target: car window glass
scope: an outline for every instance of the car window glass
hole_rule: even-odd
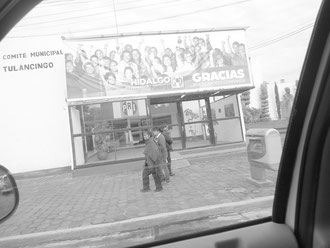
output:
[[[1,81],[0,100],[3,107],[1,129],[2,162],[14,174],[21,196],[20,204],[15,214],[0,227],[0,239],[26,234],[30,235],[49,231],[85,229],[87,237],[105,226],[113,228],[107,241],[114,245],[132,245],[262,218],[271,215],[273,198],[279,163],[305,54],[321,1],[272,1],[250,0],[244,1],[184,0],[134,1],[76,0],[70,1],[44,0],[22,19],[0,43],[0,73]]]

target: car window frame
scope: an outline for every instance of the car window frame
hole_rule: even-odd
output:
[[[287,221],[287,213],[289,200],[294,199],[294,195],[290,195],[288,188],[292,187],[294,170],[297,165],[296,161],[299,147],[299,142],[302,142],[300,136],[306,123],[307,114],[306,110],[310,102],[305,99],[310,99],[315,85],[309,82],[315,82],[318,73],[319,65],[315,60],[319,61],[323,53],[323,46],[327,43],[322,34],[326,29],[329,30],[329,18],[325,17],[330,10],[330,5],[329,1],[324,1],[321,5],[321,10],[315,26],[307,53],[305,62],[301,74],[301,78],[297,92],[298,97],[295,98],[293,109],[288,128],[288,135],[284,144],[282,157],[280,165],[279,175],[276,187],[272,219],[270,217],[212,230],[208,231],[167,240],[157,241],[154,245],[166,244],[178,240],[190,239],[194,237],[199,237],[217,233],[240,229],[246,227],[258,225],[263,223],[272,222],[284,225]],[[5,12],[5,14],[0,16],[1,22],[5,28],[1,29],[0,36],[1,40],[14,24],[15,24],[31,9],[41,1],[37,0],[17,1],[12,1],[4,8],[8,8]],[[298,194],[298,200],[302,206],[296,205],[298,209],[295,222],[296,235],[301,235],[306,231],[298,229],[301,224],[301,213],[305,211],[298,210],[303,206],[303,198],[299,199],[302,192],[303,183],[306,178],[305,170],[307,165],[301,166],[301,169],[297,194]],[[315,194],[317,189],[313,188],[311,192],[307,193],[306,198],[310,194]],[[305,145],[302,156],[306,156],[307,149]],[[311,126],[305,135],[311,135]],[[144,246],[133,246],[136,247],[151,247],[144,244]],[[316,112],[309,117],[312,119]]]

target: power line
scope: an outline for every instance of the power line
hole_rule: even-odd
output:
[[[24,18],[26,20],[38,18],[43,17],[55,16],[60,15],[71,13],[79,13],[82,11],[89,11],[97,9],[103,9],[106,7],[113,7],[113,6],[112,2],[111,4],[108,4],[101,6],[90,8],[91,7],[86,8],[76,9],[67,11],[63,11],[56,13],[52,13],[40,15],[28,16]],[[180,2],[177,0],[173,0],[169,1],[160,3],[152,4],[141,5],[136,7],[129,7],[120,9],[116,9],[117,12],[120,12],[133,9],[137,9],[161,4],[175,2]],[[93,15],[103,14],[103,12],[99,13],[94,13]],[[32,25],[39,24],[39,23],[31,23],[28,25]],[[112,10],[108,11],[111,12],[115,12]],[[63,20],[70,19],[68,18],[67,18]],[[202,0],[198,0],[196,1],[200,1]],[[88,0],[89,2],[91,1],[89,0]],[[118,4],[115,5],[118,6]],[[184,0],[180,0],[182,1]]]
[[[106,5],[90,8],[74,9],[76,10],[63,11],[56,13],[45,14],[39,15],[28,16],[24,17],[24,20],[36,19],[41,17],[45,17],[61,15],[66,14],[78,12],[79,14],[79,12],[88,10],[89,11],[99,9],[104,9],[106,7],[110,7],[113,5],[111,4],[106,4]]]
[[[64,6],[62,5],[67,6],[68,4],[68,0],[59,0],[53,3],[50,1],[43,1],[37,6],[40,7],[49,7]],[[73,5],[80,5],[86,3],[95,3],[96,1],[107,2],[109,1],[107,0],[71,0],[70,4]],[[123,4],[141,2],[145,0],[130,0],[128,1],[121,1],[117,4],[119,5]]]
[[[64,18],[56,19],[56,23],[58,21],[63,21],[79,19],[80,21],[75,23],[81,23],[81,19],[85,17],[99,16],[104,14],[108,14],[114,12],[113,10],[106,10],[108,11],[96,12],[98,13],[89,14],[81,16],[69,17]],[[156,6],[158,5],[172,3],[177,3],[174,5],[181,4],[181,3],[176,0],[168,0],[168,1],[160,3],[152,4],[145,5],[137,7],[129,7],[117,10],[115,11],[120,12],[133,9],[138,9],[146,7]],[[45,21],[40,21],[35,23],[31,23],[18,25],[16,27],[20,28],[21,27],[25,27],[37,25],[50,23],[54,23],[54,21],[50,21],[49,20]],[[104,7],[113,7],[113,4],[105,6],[101,7],[97,7],[104,9]],[[81,11],[76,10],[74,11],[69,11],[65,13],[68,13],[76,12],[78,13]],[[63,13],[63,11],[62,13],[57,13],[52,15],[64,14]],[[52,16],[50,15],[43,15],[46,16]],[[197,1],[202,1],[200,0],[194,0]],[[46,27],[49,28],[49,26]]]
[[[223,4],[216,6],[208,7],[203,9],[190,12],[181,14],[172,15],[162,18],[160,18],[145,20],[123,24],[119,26],[124,27],[138,24],[142,24],[157,21],[161,21],[179,17],[191,15],[211,10],[213,10],[221,8],[228,7],[248,2],[252,1],[254,0],[241,0],[243,1],[239,1],[232,3]],[[88,28],[77,30],[74,32],[77,33],[91,31],[98,31],[106,29],[115,28],[115,26],[102,26],[104,27],[92,28]],[[60,35],[65,35],[62,33],[51,33],[53,34],[39,35],[30,35],[29,37],[45,36]],[[17,37],[15,38],[23,37],[27,37],[25,36],[15,36],[12,38]],[[49,26],[45,27],[49,29]]]
[[[87,0],[85,1],[81,0],[75,1],[77,0],[71,0],[69,1],[58,1],[53,3],[51,2],[46,2],[42,1],[37,7],[41,9],[46,8],[54,8],[64,6],[68,6],[68,4],[72,5],[72,6],[76,5],[80,5],[88,3],[90,3],[93,1]],[[92,2],[94,2],[99,1],[104,2],[104,0],[95,0]]]
[[[250,51],[256,50],[273,44],[290,37],[298,34],[304,31],[313,27],[314,25],[314,23],[310,23],[312,24],[308,24],[300,28],[294,30],[277,36],[268,40],[261,42],[257,43],[257,44],[250,47],[249,48]]]
[[[314,24],[314,22],[313,22],[306,24],[302,26],[299,26],[295,28],[291,31],[289,31],[285,33],[277,35],[276,36],[271,38],[272,39],[268,39],[255,43],[257,44],[252,45],[251,48],[254,47],[256,47],[260,45],[266,43],[264,42],[268,42],[274,39],[278,39],[277,38],[287,34],[289,34],[293,32],[300,31],[298,30],[305,29],[307,27],[313,26]]]

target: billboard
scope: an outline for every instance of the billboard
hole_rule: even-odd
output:
[[[103,38],[64,40],[67,90],[68,100],[95,98],[135,97],[179,93],[199,92],[252,86],[246,50],[245,30],[219,30],[217,31],[208,31],[176,33],[131,35]]]

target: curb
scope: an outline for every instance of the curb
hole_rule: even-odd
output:
[[[36,233],[0,238],[0,247],[5,247],[9,248],[18,247],[44,247],[48,244],[60,243],[68,245],[68,242],[75,243],[97,238],[102,239],[106,238],[113,242],[117,242],[121,239],[136,239],[141,236],[145,237],[148,232],[147,239],[156,239],[157,233],[163,227],[172,225],[176,226],[174,234],[181,231],[177,226],[184,225],[189,222],[213,218],[219,219],[226,217],[228,222],[231,218],[237,222],[249,220],[249,215],[257,211],[266,209],[272,207],[273,196],[268,196],[243,201],[226,203],[215,205],[159,214],[131,219],[118,222],[86,226],[75,228]],[[158,230],[155,235],[155,228]]]
[[[240,147],[242,148],[237,148],[222,150],[209,152],[197,153],[193,154],[189,154],[181,155],[184,159],[194,158],[199,157],[199,158],[203,157],[207,157],[211,155],[219,155],[228,154],[244,152],[246,151],[246,147]]]

